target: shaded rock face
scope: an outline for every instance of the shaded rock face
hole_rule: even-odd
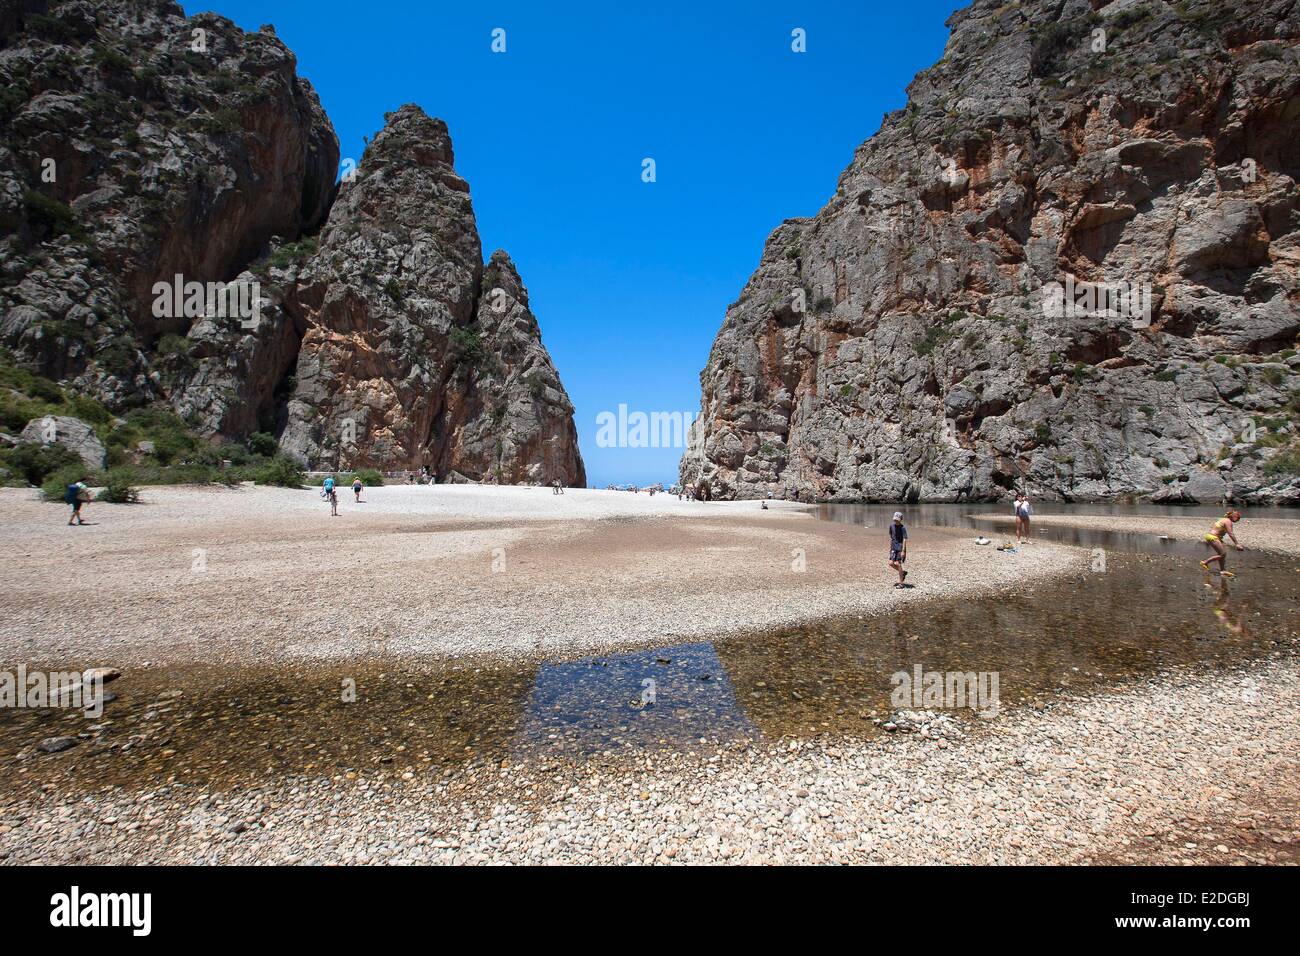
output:
[[[179,408],[203,418],[209,431],[244,432],[270,413],[281,436],[281,448],[315,470],[373,467],[394,472],[427,469],[441,480],[586,483],[569,401],[547,352],[515,266],[502,251],[485,268],[467,183],[455,172],[452,145],[445,124],[410,104],[393,113],[364,154],[353,181],[344,183],[315,248],[305,244],[278,249],[255,276],[262,283],[264,304],[256,331],[233,330],[229,321],[202,323],[189,332],[202,359],[176,398]],[[250,395],[249,381],[275,383]]]
[[[0,279],[0,341],[46,376],[65,380],[119,408],[166,397],[170,386],[168,364],[156,361],[161,336],[185,332],[192,318],[156,314],[153,284],[180,274],[189,282],[230,281],[277,236],[291,238],[320,227],[333,196],[338,142],[310,84],[295,74],[295,58],[268,27],[252,35],[212,13],[187,18],[171,0],[104,3],[32,1],[6,5],[0,20],[0,80],[7,92],[0,108],[0,222],[6,235]]]
[[[505,252],[498,250],[492,255],[480,282],[476,319],[480,347],[476,356],[462,367],[468,388],[451,388],[440,431],[446,436],[438,471],[443,474],[456,473],[504,482],[550,482],[558,479],[566,485],[586,485],[585,469],[580,456],[572,406],[541,339],[538,324],[529,307],[527,292],[514,265]]]
[[[272,430],[285,449],[313,467],[426,468],[475,480],[585,482],[569,403],[545,349],[514,267],[502,254],[489,268],[508,294],[502,312],[484,311],[484,265],[467,185],[456,173],[446,126],[412,106],[397,111],[367,150],[356,179],[337,188],[338,140],[309,83],[296,75],[294,57],[266,26],[252,35],[212,13],[187,18],[171,0],[0,2],[0,227],[0,342],[32,369],[94,396],[116,411],[161,400],[214,442]],[[156,283],[172,283],[178,274],[185,283],[228,284],[253,312],[213,308],[228,295],[206,292],[200,308],[186,308],[188,295],[160,296]]]
[[[787,220],[770,236],[757,270],[726,315],[702,377],[702,407],[680,467],[684,480],[709,479],[714,495],[739,498],[798,492],[802,498],[914,501],[1006,498],[1022,487],[1035,497],[1074,500],[1132,497],[1169,501],[1297,502],[1300,482],[1281,462],[1294,457],[1298,383],[1300,177],[1300,9],[1286,0],[1088,3],[980,0],[950,19],[952,32],[943,61],[912,81],[907,108],[887,116],[879,133],[860,147],[828,204],[813,218]],[[1058,293],[1074,283],[1108,283],[1116,309],[1077,293],[1068,309]]]

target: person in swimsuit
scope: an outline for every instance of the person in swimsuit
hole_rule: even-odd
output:
[[[1245,551],[1244,547],[1239,544],[1233,532],[1234,523],[1241,520],[1241,513],[1237,510],[1230,510],[1223,517],[1216,520],[1210,532],[1205,535],[1203,540],[1216,553],[1209,558],[1200,562],[1200,566],[1207,572],[1211,571],[1210,565],[1215,561],[1219,562],[1219,571],[1222,576],[1232,577],[1233,573],[1226,570],[1226,561],[1227,549],[1223,541],[1225,536],[1229,538],[1237,551]]]

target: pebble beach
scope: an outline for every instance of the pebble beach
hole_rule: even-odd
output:
[[[115,704],[91,727],[78,714],[58,718],[68,749],[46,752],[24,737],[0,747],[7,782],[0,790],[0,863],[1059,863],[1063,862],[1292,863],[1297,861],[1296,741],[1300,738],[1300,669],[1289,649],[1222,669],[1164,668],[1131,680],[1051,694],[987,719],[941,711],[904,712],[869,736],[814,732],[736,741],[704,734],[688,748],[591,756],[417,757],[313,764],[311,740],[285,738],[278,746],[307,750],[293,772],[198,779],[174,772],[138,779],[96,779],[88,759],[113,760],[116,746],[177,754],[165,722],[180,709],[207,707],[178,678],[206,667],[310,669],[364,658],[374,665],[447,660],[471,672],[523,657],[561,661],[592,653],[750,633],[832,615],[888,615],[910,605],[1013,595],[1082,572],[1089,552],[1043,540],[1006,555],[959,529],[917,529],[912,540],[910,589],[896,590],[885,562],[884,530],[817,521],[806,507],[785,503],[689,503],[668,495],[524,488],[395,486],[342,497],[338,519],[313,492],[243,487],[228,490],[149,488],[140,506],[90,506],[86,528],[63,527],[60,509],[17,490],[1,490],[20,558],[0,651],[5,664],[108,666],[122,673],[110,691],[146,687],[127,743],[109,745]],[[68,600],[69,575],[84,585]]]

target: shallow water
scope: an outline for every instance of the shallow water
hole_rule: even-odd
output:
[[[816,513],[820,519],[883,529],[892,521],[892,514],[902,509],[909,527],[964,528],[998,540],[1014,536],[1014,525],[978,519],[995,516],[1012,517],[1011,504],[922,504],[902,506],[881,504],[826,504],[818,506]],[[1186,532],[1177,532],[1173,538],[1164,539],[1152,534],[1033,524],[1033,537],[1084,548],[1163,554],[1195,555],[1198,560],[1207,554],[1199,535],[1186,536]],[[1213,520],[1224,514],[1222,506],[1199,506],[1090,504],[1079,505],[1045,502],[1033,504],[1034,516],[1059,515],[1181,517],[1204,517],[1207,532]],[[1265,518],[1295,521],[1296,533],[1300,538],[1300,513],[1294,508],[1252,507],[1247,510],[1247,520],[1239,526],[1238,533],[1248,535],[1251,519]]]
[[[151,788],[170,781],[215,785],[265,776],[448,772],[469,763],[551,759],[609,763],[638,755],[830,734],[856,737],[880,733],[875,721],[891,714],[892,673],[903,671],[997,672],[1001,713],[1067,691],[1087,690],[1179,665],[1217,667],[1295,647],[1300,629],[1299,560],[1254,551],[1232,557],[1240,577],[1227,581],[1200,573],[1192,559],[1148,535],[1121,536],[1085,546],[1106,548],[1106,570],[1079,572],[1013,595],[920,602],[880,616],[838,618],[777,631],[569,660],[542,660],[506,665],[368,660],[344,664],[232,669],[201,667],[137,670],[108,687],[119,695],[98,722],[67,711],[0,710],[0,763],[8,787],[34,786],[57,779],[70,786]],[[960,523],[959,505],[912,509],[913,528]],[[32,749],[45,736],[84,735],[71,750],[47,756]],[[874,511],[839,511],[835,519],[886,522],[893,509],[883,505]],[[1041,529],[1044,537],[1068,536],[1069,529]]]

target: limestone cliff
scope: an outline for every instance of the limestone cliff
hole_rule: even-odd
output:
[[[710,479],[714,495],[741,497],[798,492],[805,499],[932,500],[999,499],[1022,487],[1037,497],[1084,500],[1132,497],[1160,500],[1295,502],[1300,498],[1296,443],[1300,237],[1300,5],[1292,0],[1089,2],[1085,0],[979,0],[950,18],[951,35],[942,61],[913,80],[906,108],[887,116],[879,132],[859,148],[828,204],[813,218],[787,220],[769,238],[758,269],[727,312],[703,374],[701,413],[680,468],[684,480]],[[1084,295],[1088,282],[1111,294],[1109,302]]]
[[[467,183],[454,170],[452,146],[445,124],[408,105],[392,114],[363,156],[354,182],[345,184],[321,235],[319,251],[273,284],[282,291],[279,313],[267,335],[274,342],[276,321],[304,330],[288,397],[282,448],[318,467],[428,468],[441,478],[586,484],[570,404],[543,344],[515,266],[499,251],[485,270]]]
[[[466,182],[455,173],[447,129],[414,106],[397,111],[369,147],[355,176],[336,186],[339,144],[314,92],[270,26],[250,34],[214,13],[187,17],[172,0],[0,0],[0,343],[33,370],[101,400],[115,411],[156,403],[168,403],[196,430],[217,442],[273,430],[284,448],[314,467],[420,468],[476,479],[584,482],[570,404],[547,354],[514,267],[503,256],[485,271],[503,279],[503,312],[485,312],[484,265]],[[229,285],[196,310],[156,289],[180,276],[185,283]],[[232,309],[251,289],[254,316]]]

